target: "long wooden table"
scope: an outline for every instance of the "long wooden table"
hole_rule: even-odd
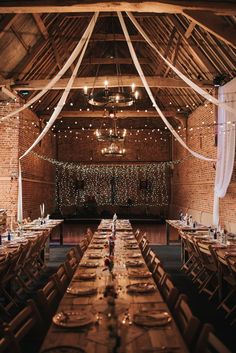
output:
[[[48,219],[50,220],[46,220],[46,222],[42,224],[40,224],[40,221],[36,220],[33,221],[33,222],[23,225],[22,228],[23,231],[37,231],[48,230],[50,233],[50,241],[52,238],[52,233],[56,231],[55,230],[59,228],[59,237],[60,245],[63,245],[63,226],[64,220],[62,219]]]
[[[121,338],[121,346],[118,352],[135,353],[144,353],[153,352],[162,347],[171,347],[168,352],[174,351],[183,353],[188,352],[187,348],[166,304],[156,286],[153,292],[139,295],[129,293],[127,289],[127,285],[140,282],[155,284],[152,277],[144,279],[133,279],[129,277],[130,273],[133,269],[126,266],[126,262],[136,255],[142,263],[141,266],[135,269],[148,270],[136,241],[133,235],[130,231],[131,227],[128,222],[117,221],[117,229],[123,229],[116,232],[114,263],[113,273],[115,278],[105,269],[104,260],[108,250],[104,245],[108,242],[106,238],[110,235],[110,228],[107,221],[103,221],[100,225],[98,230],[94,235],[91,243],[85,253],[70,283],[70,288],[95,288],[97,292],[93,295],[81,296],[71,294],[66,292],[58,308],[57,313],[68,311],[73,313],[77,312],[93,313],[94,321],[92,324],[79,328],[66,328],[60,327],[52,323],[42,346],[40,352],[75,352],[79,346],[85,353],[109,353],[114,352],[111,346],[114,338],[109,335],[109,328],[114,320],[114,316],[110,312],[111,308],[108,303],[108,297],[104,296],[105,289],[110,285],[114,285],[116,290],[117,296],[115,300],[115,312],[117,329]],[[138,312],[146,312],[156,309],[162,313],[167,311],[171,320],[167,325],[158,327],[150,327],[138,325],[133,322],[134,314]],[[82,281],[78,280],[78,276],[84,273],[95,273],[97,277],[93,280],[87,281]],[[93,262],[98,264],[96,268],[90,268],[84,267],[89,262]],[[100,259],[91,260],[90,256],[95,254],[100,255]],[[61,351],[60,347],[66,347]],[[130,250],[126,247],[132,246]],[[103,230],[106,226],[108,230]]]
[[[187,226],[185,222],[178,220],[166,220],[166,244],[169,245],[170,243],[170,227],[177,229],[179,231],[193,232],[200,231],[207,231],[208,229],[208,227],[202,224],[197,223],[195,227],[188,225]]]

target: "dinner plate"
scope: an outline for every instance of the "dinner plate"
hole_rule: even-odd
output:
[[[135,249],[139,249],[139,246],[135,244],[128,244],[130,245],[126,245],[126,249],[132,250]]]
[[[132,278],[148,278],[152,277],[152,276],[151,272],[147,271],[133,270],[129,272],[129,277]]]
[[[73,277],[74,280],[92,280],[96,278],[96,273],[94,272],[90,273],[84,273],[78,274]]]
[[[92,288],[90,287],[75,287],[71,286],[73,287],[68,287],[67,289],[67,293],[69,294],[81,296],[88,295],[92,295],[97,293],[97,288],[93,287]]]
[[[80,267],[93,268],[99,267],[97,266],[100,265],[96,262],[92,262],[86,261],[82,263],[80,263]]]
[[[89,312],[68,311],[67,311],[62,311],[64,312],[60,312],[53,316],[53,323],[58,326],[62,327],[66,327],[70,328],[77,327],[85,326],[93,322],[95,320],[94,319],[93,315]]]
[[[129,267],[139,267],[143,266],[144,262],[143,264],[143,261],[139,260],[130,260],[126,261],[126,266]]]
[[[144,283],[140,282],[142,283],[136,283],[128,285],[127,288],[128,292],[141,294],[143,293],[147,293],[155,291],[156,289],[155,285],[151,283]]]
[[[94,245],[101,244],[105,244],[106,240],[95,240],[91,243]]]
[[[20,244],[7,244],[7,248],[18,248]]]
[[[168,324],[171,322],[171,318],[168,312],[155,310],[155,311],[142,312],[134,314],[133,321],[135,324],[139,325],[152,327],[155,326],[163,326]]]
[[[105,248],[101,245],[93,245],[89,246],[89,249],[101,249]]]
[[[89,254],[88,257],[90,259],[100,259],[103,257],[99,254]]]
[[[143,256],[139,253],[133,253],[135,254],[131,254],[130,253],[129,258],[134,259],[142,257]]]

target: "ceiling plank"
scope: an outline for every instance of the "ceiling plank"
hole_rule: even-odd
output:
[[[24,77],[25,73],[27,73],[31,68],[36,57],[40,52],[46,44],[46,42],[44,38],[40,38],[32,48],[31,47],[30,53],[27,54],[16,66],[12,71],[11,77],[17,78],[20,80]]]
[[[185,36],[186,31],[183,26],[179,23],[176,17],[172,15],[170,15],[170,18],[173,24],[178,31],[184,41],[189,45],[189,49],[192,53],[194,57],[199,60],[208,72],[214,73],[216,70],[215,68],[207,57],[202,51],[201,48],[195,45],[196,44],[191,37],[187,38]]]
[[[11,30],[14,34],[23,47],[28,54],[30,48],[26,43],[23,37],[16,29],[12,23],[11,28]]]
[[[83,59],[82,64],[97,64],[101,65],[108,64],[124,64],[133,65],[133,61],[132,58],[126,58],[122,57],[118,58],[102,58],[88,57],[90,58]],[[148,58],[139,58],[139,63],[142,64],[150,64],[152,63],[150,59]]]
[[[167,58],[171,47],[175,36],[176,30],[174,27],[173,29],[170,36],[168,41],[167,46],[163,55],[165,59],[166,58]],[[161,73],[162,69],[164,65],[164,60],[161,59],[160,64],[159,63],[157,70],[156,69],[156,74],[158,77]]]
[[[188,10],[184,11],[184,15],[196,24],[197,24],[203,28],[207,31],[215,36],[219,39],[227,44],[233,46],[231,47],[236,48],[236,31],[235,27],[229,25],[224,19],[224,18],[217,16],[208,11],[201,12],[199,11],[186,11]]]
[[[119,33],[114,34],[110,33],[105,34],[101,33],[94,33],[91,38],[92,40],[101,41],[107,41],[105,42],[112,41],[122,41],[126,42],[125,36],[122,34],[117,34]],[[146,42],[146,40],[140,35],[130,35],[130,38],[132,42]]]
[[[75,111],[71,110],[73,111],[62,111],[58,119],[63,117],[64,118],[97,118],[102,119],[104,116],[104,110],[92,111],[79,111]],[[124,110],[122,112],[120,111],[119,110],[116,114],[117,118],[153,118],[159,117],[158,113],[155,111],[146,111],[128,110]],[[183,114],[178,113],[177,114],[175,110],[168,110],[166,111],[162,111],[166,118],[167,117],[174,117],[179,116],[180,118]],[[45,112],[37,112],[37,115],[44,118],[50,118],[51,114],[45,114]]]
[[[14,14],[10,14],[5,16],[4,17],[0,23],[0,39],[1,39],[5,32],[8,31],[16,19],[18,15]]]
[[[96,88],[104,88],[104,81],[108,79],[109,87],[119,87],[121,81],[123,87],[128,87],[135,83],[137,87],[143,87],[142,81],[138,75],[129,75],[127,76],[123,75],[119,77],[119,83],[117,76],[100,76],[96,78],[96,82],[94,82],[94,77],[79,77],[75,78],[74,83],[72,89],[83,89],[84,86]],[[190,88],[183,80],[174,78],[165,78],[157,76],[146,76],[147,81],[150,87],[160,87],[177,88]],[[48,84],[50,80],[46,79],[44,80],[31,80],[27,81],[17,82],[11,87],[17,90],[41,90]],[[64,78],[58,81],[51,90],[64,90],[69,80]],[[195,83],[202,87],[207,88],[212,88],[213,86],[212,81],[205,81],[207,80],[198,81],[194,80]]]
[[[182,11],[187,9],[191,10],[210,11],[217,14],[226,15],[232,15],[236,14],[236,4],[231,2],[221,1],[212,1],[208,3],[203,1],[191,1],[167,0],[151,1],[147,0],[139,1],[138,0],[130,2],[124,1],[105,1],[87,0],[82,2],[78,0],[67,0],[65,3],[60,0],[34,0],[33,2],[28,0],[17,1],[1,0],[0,5],[0,13],[64,13],[68,12],[72,13],[77,12],[90,12],[101,11],[106,12],[115,11],[149,12],[156,13],[182,13]]]

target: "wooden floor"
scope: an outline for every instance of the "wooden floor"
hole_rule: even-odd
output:
[[[97,229],[99,222],[81,222],[79,221],[75,223],[69,223],[65,222],[63,226],[63,241],[64,245],[75,244],[79,242],[86,232],[87,228],[90,228],[93,232]],[[143,222],[131,221],[134,231],[140,229],[143,234],[145,231],[150,244],[159,245],[166,245],[166,231],[165,224],[160,224],[153,222]],[[171,239],[177,239],[177,233],[172,229],[171,235]],[[53,234],[52,240],[56,242],[58,241],[58,234]]]

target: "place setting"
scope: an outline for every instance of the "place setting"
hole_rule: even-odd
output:
[[[153,293],[155,290],[156,292],[156,287],[153,283],[147,282],[138,282],[126,286],[127,292],[130,294],[137,294],[139,295]]]
[[[150,271],[146,270],[129,270],[128,272],[128,276],[131,278],[148,278],[152,277],[152,273]]]
[[[127,260],[125,264],[127,268],[128,267],[140,267],[144,266],[144,262],[141,260]]]
[[[64,328],[71,328],[82,327],[86,326],[95,322],[95,317],[93,313],[89,311],[84,311],[78,310],[80,311],[62,311],[53,316],[52,320],[55,325]]]
[[[73,285],[72,283],[72,285],[68,287],[66,291],[68,295],[69,294],[79,296],[95,295],[97,293],[97,289],[96,287],[86,286],[81,286]]]
[[[139,326],[154,327],[166,326],[167,325],[172,321],[171,317],[167,311],[155,309],[151,309],[151,310],[140,311],[135,313],[133,316],[133,322]]]
[[[82,267],[91,268],[96,268],[100,265],[99,264],[98,262],[88,261],[84,261],[78,266]]]
[[[84,273],[79,273],[75,275],[74,276],[72,281],[91,281],[96,279],[96,273],[94,272],[82,272]]]

